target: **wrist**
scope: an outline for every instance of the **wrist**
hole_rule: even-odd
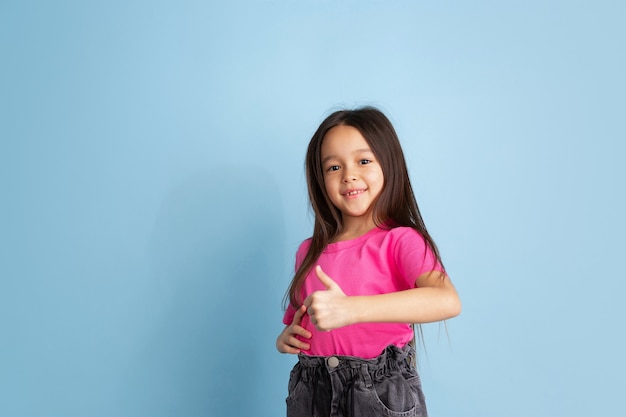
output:
[[[347,298],[348,302],[349,302],[347,312],[348,310],[348,321],[347,325],[361,323],[366,321],[366,309],[364,309],[364,296],[352,296]]]

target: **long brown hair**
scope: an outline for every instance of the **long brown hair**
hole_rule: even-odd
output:
[[[308,146],[305,162],[309,199],[315,215],[314,229],[310,247],[292,280],[287,293],[290,303],[297,309],[302,302],[300,291],[308,273],[325,248],[343,229],[341,213],[332,203],[325,189],[321,153],[321,146],[327,132],[335,126],[344,125],[356,128],[364,138],[381,165],[384,181],[383,189],[374,204],[373,219],[378,227],[391,228],[401,226],[411,227],[419,232],[435,255],[438,261],[443,265],[438,249],[426,228],[421,215],[411,186],[404,156],[398,137],[390,121],[380,110],[372,107],[365,107],[353,110],[342,110],[334,112],[323,121],[314,134]]]

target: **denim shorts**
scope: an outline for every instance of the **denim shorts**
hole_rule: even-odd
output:
[[[374,417],[379,416],[428,417],[420,380],[415,364],[415,349],[410,343],[403,348],[388,346],[379,357],[368,359],[345,356],[334,356],[330,357],[299,355],[299,360],[291,372],[288,388],[287,407],[287,417]]]

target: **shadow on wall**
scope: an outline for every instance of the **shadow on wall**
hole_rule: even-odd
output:
[[[273,348],[274,331],[267,328],[272,316],[266,301],[276,294],[270,294],[272,276],[281,260],[280,246],[284,239],[284,226],[281,213],[281,199],[276,185],[269,175],[256,167],[254,177],[244,177],[233,172],[232,167],[223,167],[192,178],[171,192],[163,202],[154,230],[151,253],[156,290],[149,309],[154,316],[146,319],[150,327],[135,360],[129,367],[127,384],[120,407],[121,414],[136,416],[173,416],[262,415],[267,397],[264,392],[264,364]]]

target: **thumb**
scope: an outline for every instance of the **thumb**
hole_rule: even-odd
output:
[[[335,283],[330,276],[327,275],[322,269],[320,265],[317,265],[315,271],[317,276],[320,281],[328,290],[336,288],[339,288],[338,284]]]

